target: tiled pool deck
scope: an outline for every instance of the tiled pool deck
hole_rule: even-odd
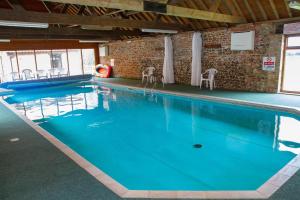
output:
[[[112,192],[85,171],[45,139],[14,113],[2,104],[0,102],[0,199],[12,199],[16,200],[21,199],[70,199],[74,200],[81,199],[94,199],[105,200],[120,199],[117,195]],[[199,91],[199,89],[194,87],[172,85],[174,86],[166,86],[164,90],[221,97],[258,102],[262,103],[300,108],[300,96],[295,96],[279,94],[268,94],[222,91]],[[300,172],[298,172],[269,199],[285,200],[299,199],[300,193]],[[129,86],[140,87],[140,81],[120,79],[105,80],[106,83],[120,84]],[[12,138],[19,138],[19,141],[11,142]]]

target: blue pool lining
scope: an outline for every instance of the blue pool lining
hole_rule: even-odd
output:
[[[77,75],[64,77],[52,78],[42,79],[26,80],[10,82],[5,82],[0,84],[0,88],[10,89],[17,90],[29,89],[36,88],[54,86],[67,84],[90,80],[92,79],[92,75],[88,74],[84,74],[86,75]]]
[[[205,199],[216,198],[250,198],[261,199],[270,197],[274,193],[300,169],[300,155],[298,155],[286,165],[282,169],[256,190],[250,191],[170,191],[130,190],[125,187],[113,179],[70,148],[52,135],[47,131],[36,124],[24,116],[11,105],[10,105],[0,98],[0,103],[4,104],[9,109],[22,119],[26,123],[69,157],[81,167],[103,184],[121,197],[126,198],[173,198],[201,198]],[[282,106],[277,106],[252,102],[215,97],[210,97],[203,95],[199,95],[176,92],[172,92],[157,90],[151,90],[158,94],[175,95],[175,96],[186,97],[197,99],[202,99],[233,104],[251,106],[273,110],[278,110],[298,115],[300,114],[299,110],[294,108]],[[106,85],[110,86],[135,89],[139,92],[143,91],[143,89],[136,87],[131,87],[118,84],[106,84],[100,83],[101,87]],[[148,88],[145,92],[152,92]]]
[[[118,195],[123,198],[164,198],[181,199],[188,198],[213,199],[222,197],[223,198],[239,198],[264,199],[270,197],[274,193],[290,178],[300,169],[300,154],[293,159],[284,167],[276,174],[272,177],[259,188],[257,190],[249,191],[161,191],[139,190],[130,190],[125,187],[106,174],[98,168],[82,157],[66,145],[52,135],[47,131],[36,124],[24,116],[11,105],[10,105],[0,98],[0,102],[22,119],[26,123],[60,150],[85,170],[108,188],[114,192]],[[290,170],[291,167],[297,170]],[[285,173],[289,172],[289,174]]]

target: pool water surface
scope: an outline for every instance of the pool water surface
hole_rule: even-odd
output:
[[[293,114],[237,105],[159,94],[146,94],[142,91],[106,87],[87,82],[83,84],[74,84],[65,86],[19,91],[14,94],[3,97],[6,102],[12,105],[29,118],[121,184],[131,190],[188,190],[192,191],[201,190],[209,191],[224,190],[256,190],[290,161],[300,152],[300,118]]]

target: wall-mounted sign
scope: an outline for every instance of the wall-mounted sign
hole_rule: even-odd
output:
[[[247,32],[235,32],[231,33],[231,49],[232,51],[249,50],[254,50],[255,32],[253,31],[249,31]]]
[[[276,57],[263,57],[263,65],[262,69],[265,71],[271,71],[271,72],[275,71]]]
[[[115,66],[115,59],[110,59],[110,66],[113,66],[111,67]]]

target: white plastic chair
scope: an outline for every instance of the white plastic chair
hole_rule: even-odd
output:
[[[207,88],[209,83],[210,90],[214,90],[212,89],[215,88],[215,76],[218,72],[215,68],[211,68],[205,71],[205,72],[201,74],[200,81],[200,88],[202,88],[202,86],[203,80],[206,84],[206,86]],[[207,75],[207,78],[204,78],[205,75]]]
[[[59,73],[60,74],[58,70],[56,68],[52,68],[49,70],[49,74],[50,78],[55,78],[59,77]]]
[[[153,67],[147,67],[142,73],[142,84],[144,81],[146,77],[147,83],[149,82],[152,83],[155,81],[154,73],[156,69]]]
[[[22,78],[19,74],[18,72],[11,72],[12,80],[13,81],[17,81],[22,80]]]
[[[48,78],[48,76],[45,70],[37,70],[37,79]]]
[[[24,76],[24,79],[27,80],[35,79],[35,77],[32,72],[32,70],[28,69],[24,69],[22,72]]]

